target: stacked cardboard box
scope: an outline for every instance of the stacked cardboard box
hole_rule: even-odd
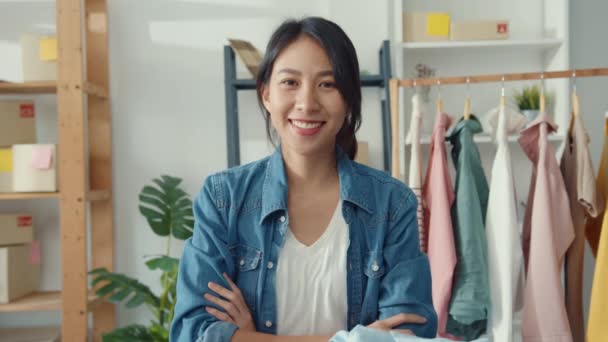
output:
[[[35,119],[36,115],[35,104],[31,101],[9,100],[0,102],[0,192],[52,192],[57,191],[56,148],[54,144],[37,144]]]
[[[25,213],[0,213],[0,304],[5,304],[37,290],[39,286],[40,278],[40,273],[41,255],[39,242],[33,240],[33,217]]]

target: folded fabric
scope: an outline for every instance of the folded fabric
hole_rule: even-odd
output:
[[[347,331],[341,331],[335,334],[329,342],[422,342],[426,341],[445,342],[453,342],[452,340],[441,338],[428,339],[399,333],[392,331],[383,331],[366,327],[361,325],[358,325],[349,332]],[[482,337],[471,342],[490,342],[490,340],[486,337]]]
[[[505,112],[507,120],[506,123],[506,130],[507,134],[514,134],[519,133],[520,130],[524,128],[527,123],[527,118],[516,109],[512,107],[507,104],[505,108]],[[498,115],[500,107],[496,107],[491,109],[481,116],[480,120],[483,127],[483,131],[489,134],[490,136],[495,137],[495,127],[497,127],[497,123]]]

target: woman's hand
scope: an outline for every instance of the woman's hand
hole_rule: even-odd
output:
[[[207,307],[205,308],[208,313],[222,321],[229,322],[237,325],[239,329],[247,331],[256,331],[255,325],[247,305],[240,290],[228,276],[224,272],[223,276],[227,281],[231,288],[230,290],[212,282],[207,283],[210,290],[222,297],[223,298],[207,293],[203,296],[209,301],[224,309],[225,313],[212,307]]]
[[[421,324],[426,323],[426,318],[413,314],[402,313],[390,317],[383,320],[378,320],[371,324],[366,327],[386,331],[393,330],[392,328],[399,325],[408,323]],[[395,329],[394,331],[401,333],[411,335],[415,335],[412,331],[408,329]]]

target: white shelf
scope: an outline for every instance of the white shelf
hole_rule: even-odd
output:
[[[514,49],[520,49],[536,50],[540,51],[558,48],[562,45],[563,41],[562,39],[555,38],[553,39],[517,40],[496,40],[474,41],[451,41],[429,42],[405,42],[400,44],[403,49],[420,51],[425,50],[443,49],[447,48],[452,49],[476,49],[487,50]]]
[[[493,143],[493,138],[489,135],[480,134],[474,136],[474,141],[479,144]],[[548,138],[549,141],[556,142],[560,142],[564,140],[564,136],[560,135],[550,135]],[[426,145],[430,144],[431,140],[431,136],[422,136],[420,140],[421,145]],[[509,142],[517,142],[519,138],[519,135],[512,135],[508,137]],[[405,146],[410,146],[412,143],[406,142]]]

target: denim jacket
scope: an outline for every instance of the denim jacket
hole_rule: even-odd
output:
[[[204,298],[203,294],[209,291],[207,285],[211,281],[230,288],[221,275],[225,272],[233,279],[241,291],[249,308],[258,332],[276,334],[276,299],[275,286],[278,258],[289,223],[287,204],[288,187],[282,155],[279,148],[271,155],[258,161],[210,175],[205,181],[193,207],[195,222],[193,237],[185,242],[177,283],[177,300],[170,336],[172,342],[228,342],[237,328],[234,324],[218,320],[205,311],[206,306],[218,307]],[[343,217],[348,225],[350,242],[347,253],[347,293],[348,311],[347,324],[349,330],[360,324],[364,325],[401,313],[413,313],[427,318],[426,324],[403,324],[397,329],[409,329],[420,337],[435,337],[437,320],[432,301],[430,268],[427,256],[420,252],[416,214],[417,202],[414,193],[401,182],[382,172],[352,161],[338,146],[336,152]]]

